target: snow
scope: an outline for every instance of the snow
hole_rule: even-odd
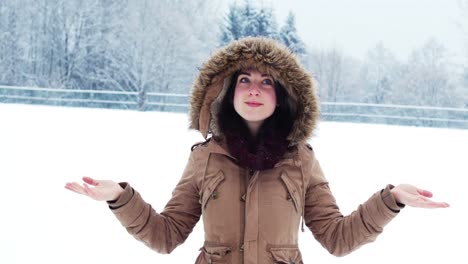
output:
[[[0,104],[0,173],[2,184],[0,194],[2,209],[0,220],[0,263],[155,263],[193,263],[203,242],[202,222],[198,223],[190,237],[170,255],[162,255],[152,251],[131,237],[114,217],[104,202],[97,202],[66,190],[63,186],[67,181],[79,181],[84,176],[130,182],[157,211],[162,210],[181,174],[193,143],[203,140],[198,132],[188,130],[188,118],[185,114],[5,104]],[[451,203],[451,208],[432,210],[406,207],[377,240],[342,258],[333,257],[317,243],[309,231],[300,234],[300,245],[305,263],[409,263],[415,261],[422,263],[468,263],[465,251],[468,230],[465,219],[468,199],[465,185],[468,168],[468,130],[395,126],[330,122],[321,122],[311,141],[343,213],[348,213],[387,184],[409,183],[433,191],[435,200]]]

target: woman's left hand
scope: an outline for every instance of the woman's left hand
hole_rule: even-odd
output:
[[[394,197],[398,203],[404,204],[409,206],[423,208],[444,208],[449,207],[449,204],[444,202],[436,202],[429,199],[434,195],[430,191],[424,190],[408,184],[400,184],[392,189],[391,192]]]

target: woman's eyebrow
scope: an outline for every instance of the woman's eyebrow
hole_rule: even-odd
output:
[[[251,76],[251,74],[247,72],[240,72],[239,76],[240,75],[246,75]],[[265,74],[261,74],[262,77],[268,77],[272,78],[273,77],[269,74],[263,73]]]

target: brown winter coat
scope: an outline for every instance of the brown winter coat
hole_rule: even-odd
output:
[[[394,218],[400,209],[390,193],[391,185],[374,194],[354,212],[346,217],[341,214],[313,151],[306,141],[312,134],[318,120],[319,110],[313,80],[300,66],[295,57],[285,48],[270,40],[259,38],[246,38],[219,50],[203,66],[192,90],[190,119],[192,128],[200,130],[205,137],[212,133],[212,139],[194,147],[181,179],[162,213],[155,212],[129,184],[121,183],[125,190],[117,201],[109,202],[111,208],[124,227],[133,235],[151,248],[162,253],[169,253],[184,241],[202,215],[205,232],[205,242],[195,263],[303,263],[298,247],[298,231],[301,226],[301,218],[321,244],[334,255],[341,256],[349,253],[363,244],[373,241],[389,221]],[[291,142],[289,150],[279,162],[271,169],[256,171],[241,167],[233,156],[228,153],[217,125],[216,114],[230,75],[237,70],[251,66],[270,74],[284,86],[291,98],[290,102],[298,108],[297,117],[288,138]]]

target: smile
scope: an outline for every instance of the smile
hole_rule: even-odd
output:
[[[244,104],[246,104],[251,107],[258,107],[262,105],[264,105],[258,102],[247,102]]]

